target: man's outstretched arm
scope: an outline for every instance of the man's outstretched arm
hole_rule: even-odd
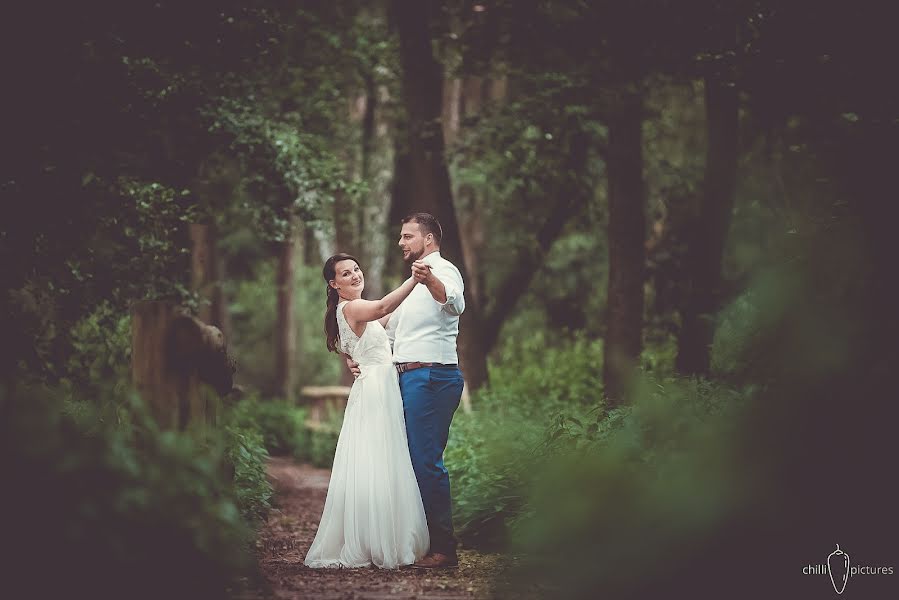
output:
[[[422,261],[416,261],[412,268],[414,278],[425,285],[436,302],[438,302],[445,311],[456,316],[460,316],[465,309],[463,292],[464,288],[460,274],[453,268],[446,266],[437,267],[437,273]]]

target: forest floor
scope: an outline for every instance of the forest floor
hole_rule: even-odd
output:
[[[503,571],[504,557],[498,554],[489,554],[463,549],[459,551],[460,564],[457,569],[428,570],[408,568],[385,570],[374,568],[352,569],[309,569],[303,563],[303,558],[314,537],[325,501],[331,471],[295,462],[289,458],[272,457],[268,465],[268,474],[275,491],[275,505],[259,535],[257,551],[261,581],[256,592],[240,594],[240,598],[266,598],[283,599],[304,598],[354,600],[379,600],[388,598],[398,600],[467,600],[496,597],[490,590]]]

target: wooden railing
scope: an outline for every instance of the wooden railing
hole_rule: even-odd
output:
[[[330,429],[338,416],[342,416],[347,404],[350,388],[345,386],[306,386],[301,389],[301,403],[309,410],[305,426],[313,430]]]

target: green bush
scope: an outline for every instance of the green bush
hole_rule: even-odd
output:
[[[732,517],[747,491],[742,471],[733,469],[737,426],[751,393],[702,380],[678,378],[657,379],[646,376],[639,381],[632,402],[626,407],[577,415],[559,415],[550,421],[541,444],[530,445],[531,455],[521,457],[527,467],[518,471],[517,489],[522,490],[521,510],[509,521],[512,552],[528,557],[513,580],[526,587],[537,582],[551,587],[557,597],[585,597],[600,587],[613,597],[642,597],[641,578],[634,575],[634,564],[653,569],[653,581],[666,580],[670,564],[678,564],[673,557],[690,555],[684,540],[703,539]],[[521,591],[504,590],[511,596]]]
[[[266,476],[266,461],[269,455],[264,445],[262,433],[256,428],[230,425],[225,425],[220,432],[223,437],[225,459],[233,472],[233,483],[237,504],[244,519],[255,524],[264,520],[270,508],[273,489]]]
[[[88,315],[76,323],[70,332],[73,354],[68,358],[67,372],[72,380],[77,382],[82,390],[87,382],[112,381],[124,381],[128,379],[131,350],[131,321],[130,316],[114,310],[109,303],[102,303]]]
[[[274,346],[272,342],[276,325],[275,265],[273,261],[261,261],[251,279],[225,282],[227,296],[233,299],[229,307],[232,320],[232,348],[241,369],[238,375],[239,381],[261,390],[266,396],[277,393],[271,386],[274,379]],[[299,392],[299,381],[304,385],[329,385],[340,379],[341,360],[327,350],[322,326],[325,301],[320,268],[300,265],[295,271],[294,306],[297,341],[297,387],[291,392],[295,397]]]
[[[317,467],[328,468],[332,466],[340,429],[340,422],[336,421],[328,424],[322,428],[309,431],[309,450],[307,455],[301,457]]]
[[[239,401],[231,410],[229,421],[245,428],[258,430],[262,436],[265,448],[273,455],[292,455],[298,458],[304,458],[308,453],[309,437],[305,424],[307,414],[305,410],[280,400],[261,400],[254,396]]]
[[[0,390],[0,459],[5,477],[3,499],[4,543],[17,550],[5,560],[9,575],[3,585],[13,594],[21,585],[29,597],[64,597],[79,589],[96,598],[223,597],[228,587],[250,566],[252,532],[241,516],[235,491],[227,472],[218,444],[189,433],[160,432],[135,395],[121,402],[98,397],[74,410],[76,400],[69,400],[66,409],[57,391],[21,389]],[[129,417],[119,424],[90,417],[93,405],[124,405]]]
[[[333,414],[331,419],[314,430],[306,425],[307,412],[304,408],[293,406],[281,400],[262,401],[255,397],[249,397],[238,402],[229,412],[228,423],[244,429],[258,431],[262,438],[266,449],[273,455],[290,455],[298,460],[305,461],[319,467],[331,467],[342,420],[342,414]]]
[[[602,400],[602,386],[600,380],[603,356],[601,340],[589,338],[581,333],[556,340],[551,338],[543,331],[536,331],[529,337],[506,345],[500,349],[498,361],[490,363],[490,386],[479,394],[476,403],[491,406],[515,405],[528,414],[539,417],[573,406],[596,406]]]
[[[543,335],[539,334],[501,355],[504,362],[491,366],[491,386],[473,397],[473,414],[458,414],[454,420],[445,457],[451,477],[454,517],[458,535],[469,545],[492,547],[507,545],[541,517],[535,503],[541,480],[559,472],[565,460],[593,460],[596,455],[613,456],[621,468],[656,467],[662,457],[676,456],[687,432],[702,428],[701,424],[740,402],[745,394],[706,381],[644,376],[635,393],[639,400],[625,407],[607,411],[599,397],[600,346],[579,336],[547,349]]]
[[[455,526],[459,536],[469,544],[492,547],[506,542],[509,529],[523,509],[530,473],[554,440],[547,424],[556,423],[568,427],[596,420],[596,413],[601,407],[601,389],[598,378],[602,357],[601,343],[580,335],[549,345],[543,332],[538,332],[522,342],[508,345],[500,352],[500,360],[490,365],[490,386],[473,396],[473,414],[456,413],[444,458],[450,472]]]

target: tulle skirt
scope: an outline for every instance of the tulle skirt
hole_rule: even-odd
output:
[[[402,403],[397,374],[392,364],[361,367],[362,373],[352,386],[338,441],[325,505],[317,533],[304,561],[308,567],[363,567],[373,565],[382,568],[394,568],[412,563],[425,555],[430,544],[427,523],[419,490],[410,459]]]

